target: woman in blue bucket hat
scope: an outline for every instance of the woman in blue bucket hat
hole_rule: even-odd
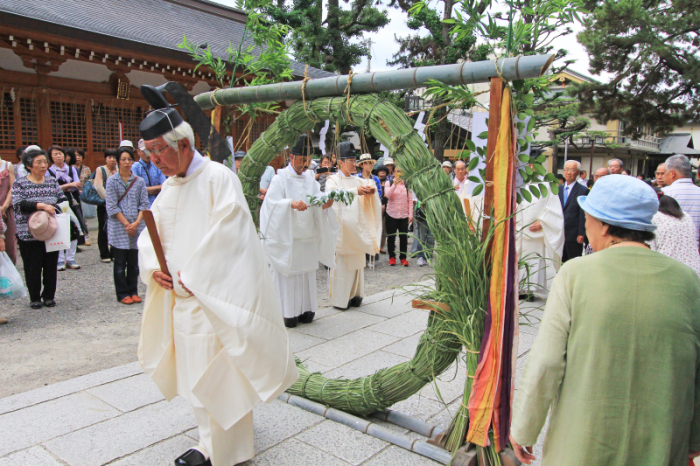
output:
[[[579,197],[578,201],[586,216],[586,233],[595,253],[565,263],[554,280],[537,336],[520,379],[513,412],[511,439],[516,455],[525,465],[533,461],[532,449],[551,409],[550,423],[544,440],[542,466],[582,466],[587,465],[626,466],[687,466],[690,458],[700,455],[700,277],[690,267],[650,249],[646,243],[654,238],[652,218],[658,209],[658,199],[652,188],[636,178],[620,175],[610,175],[597,181],[589,195]]]

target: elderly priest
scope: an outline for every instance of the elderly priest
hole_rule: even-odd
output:
[[[161,270],[150,235],[144,231],[138,242],[141,279],[148,285],[138,352],[140,362],[168,401],[178,394],[192,405],[199,432],[200,443],[175,460],[175,465],[196,466],[204,465],[229,466],[249,460],[254,456],[252,410],[257,403],[271,401],[295,381],[298,374],[282,320],[278,302],[263,251],[237,176],[229,169],[204,157],[195,150],[193,130],[172,107],[152,111],[141,124],[140,130],[153,163],[168,177],[152,208],[170,276]]]
[[[273,279],[281,303],[285,326],[296,327],[298,323],[311,323],[317,310],[316,271],[320,262],[333,269],[336,237],[338,230],[335,213],[330,207],[334,204],[331,199],[321,206],[310,206],[309,196],[316,198],[323,194],[312,172],[307,171],[313,150],[310,138],[303,134],[291,150],[290,163],[273,178],[265,197],[260,214],[260,230],[266,255],[271,266]]]
[[[355,195],[353,202],[347,206],[336,202],[333,207],[336,213],[340,227],[337,239],[335,254],[336,268],[331,270],[330,296],[332,305],[337,308],[345,310],[351,306],[360,307],[364,294],[364,279],[365,253],[373,256],[379,252],[382,228],[381,215],[381,204],[374,180],[355,176],[357,159],[354,145],[350,142],[343,142],[339,144],[340,171],[326,180],[326,192],[343,189]]]

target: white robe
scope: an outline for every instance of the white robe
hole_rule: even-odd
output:
[[[299,176],[290,165],[281,171],[273,178],[260,211],[260,231],[266,256],[272,268],[273,278],[281,304],[284,317],[289,318],[297,317],[305,312],[317,312],[316,274],[319,261],[330,268],[335,268],[334,253],[338,226],[335,213],[331,208],[323,210],[320,206],[311,206],[305,211],[298,211],[291,208],[291,202],[300,200],[309,203],[308,196],[322,196],[319,183],[315,180],[312,172],[308,171]]]
[[[482,195],[473,196],[468,194],[467,190],[463,190],[459,195],[461,205],[467,218],[470,228],[474,231],[478,226],[481,227],[486,216],[483,211],[484,201],[484,196]]]
[[[257,403],[273,400],[299,378],[267,264],[238,179],[228,168],[198,156],[198,169],[184,177],[172,177],[167,180],[152,207],[170,273],[173,277],[174,290],[168,293],[152,279],[153,272],[160,270],[148,232],[144,230],[138,241],[141,279],[148,285],[138,351],[139,361],[168,401],[178,394],[193,405],[202,438],[200,445],[214,449],[207,452],[214,466],[227,466],[252,458],[252,409]],[[194,293],[191,297],[178,283],[178,272],[183,283]]]
[[[331,270],[330,289],[330,296],[332,305],[341,308],[346,308],[351,298],[364,296],[364,278],[365,254],[373,255],[379,253],[382,229],[381,212],[381,204],[374,180],[353,176],[345,176],[341,171],[327,178],[326,185],[326,193],[338,189],[344,189],[356,195],[352,204],[348,206],[334,202],[333,208],[336,213],[340,226],[335,250],[336,268]],[[374,188],[376,192],[370,196],[357,196],[357,190],[359,186]]]
[[[525,281],[525,286],[521,291],[535,294],[546,299],[552,281],[560,268],[564,244],[564,218],[562,208],[558,197],[549,192],[545,198],[534,199],[531,203],[524,200],[518,206],[516,230],[517,238],[516,243],[520,260],[525,260],[528,265],[527,269],[520,269],[520,278],[521,282],[527,277],[529,268],[529,279]],[[536,221],[540,222],[542,229],[536,232],[529,231],[529,227]]]

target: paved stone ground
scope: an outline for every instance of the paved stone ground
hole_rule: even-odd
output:
[[[179,397],[168,404],[136,363],[130,363],[0,399],[0,466],[113,465],[170,465],[175,457],[197,442],[197,432],[191,410]],[[427,322],[428,311],[411,309],[409,296],[396,294],[390,290],[366,298],[362,307],[342,312],[331,308],[323,309],[313,323],[289,330],[293,351],[311,368],[332,377],[359,377],[410,359]],[[254,411],[256,457],[248,465],[303,466],[307,465],[426,466],[438,463],[275,399],[272,403],[259,405]],[[441,397],[433,385],[391,408],[442,428],[446,427],[460,402],[465,378],[464,366],[450,368],[437,382]],[[519,354],[525,357],[534,339],[540,310],[530,312],[535,319],[531,325],[521,325]],[[387,423],[381,424],[413,437],[421,436]],[[525,361],[522,357],[518,363],[518,375]]]
[[[97,219],[90,219],[93,246],[85,247],[76,257],[82,269],[59,272],[56,300],[58,307],[31,310],[28,299],[0,302],[0,314],[11,321],[0,328],[0,398],[132,362],[136,359],[136,352],[141,323],[142,305],[127,306],[117,302],[114,289],[112,263],[100,263],[96,240]],[[366,270],[365,287],[369,295],[423,280],[433,270],[429,267],[417,268],[413,259],[410,267],[389,267],[387,255],[382,255],[374,270]],[[327,271],[321,268],[317,273],[319,308],[329,305]],[[145,285],[139,284],[140,295],[145,297]],[[20,258],[18,268],[23,276],[23,270]]]

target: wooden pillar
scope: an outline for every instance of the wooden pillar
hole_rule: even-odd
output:
[[[486,174],[484,182],[484,208],[483,210],[485,217],[483,221],[482,238],[482,242],[486,240],[490,226],[490,217],[493,200],[493,186],[492,186],[494,166],[493,155],[496,149],[496,145],[501,119],[501,108],[503,96],[504,82],[500,77],[491,78],[490,89],[490,94],[489,115],[486,164]]]
[[[15,99],[13,103],[13,111],[15,134],[15,147],[18,148],[22,146],[22,128],[21,117],[20,98],[22,91],[18,89],[15,94]],[[14,164],[17,162],[13,160]]]

